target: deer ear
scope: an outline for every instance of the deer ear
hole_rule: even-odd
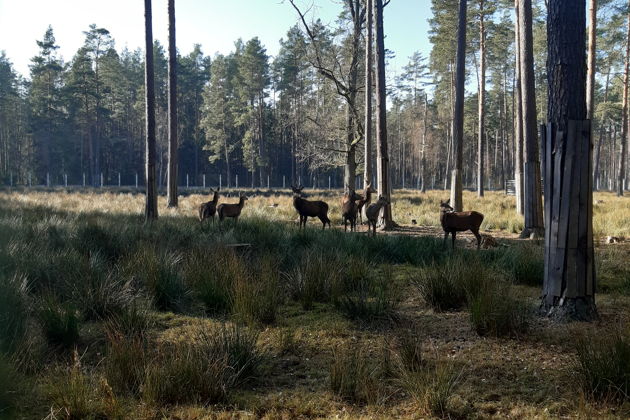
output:
[[[450,198],[444,203],[446,204],[450,204]]]

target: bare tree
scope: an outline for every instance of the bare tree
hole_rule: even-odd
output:
[[[455,100],[453,119],[453,143],[454,169],[452,170],[451,191],[450,203],[455,211],[462,211],[462,175],[463,157],[462,155],[463,141],[464,106],[465,68],[466,28],[467,0],[459,0],[456,65],[456,77]]]
[[[177,187],[178,171],[178,143],[177,132],[178,128],[177,107],[177,80],[176,57],[176,37],[175,14],[175,0],[168,0],[168,11],[169,23],[168,27],[169,39],[168,53],[169,51],[168,72],[168,124],[169,128],[168,135],[168,157],[169,155],[167,176],[168,192],[167,196],[168,207],[178,207]]]
[[[145,96],[146,144],[146,192],[145,215],[146,221],[154,220],[158,218],[156,171],[156,136],[155,113],[154,59],[153,54],[152,15],[151,0],[145,0]]]

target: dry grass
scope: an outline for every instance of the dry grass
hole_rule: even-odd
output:
[[[35,387],[26,412],[20,418],[43,418],[52,411],[61,419],[63,408],[88,418],[178,418],[185,419],[260,418],[273,419],[316,418],[366,419],[379,418],[431,418],[436,415],[454,418],[498,419],[503,418],[629,418],[630,407],[613,403],[596,403],[580,395],[573,338],[579,334],[609,335],[630,320],[630,298],[616,286],[597,295],[601,322],[592,324],[556,325],[545,319],[534,319],[526,334],[516,337],[479,336],[471,325],[468,311],[436,312],[422,298],[411,282],[432,260],[401,265],[386,264],[370,266],[370,273],[388,267],[402,291],[394,319],[370,323],[350,319],[332,303],[316,296],[305,303],[287,291],[269,323],[253,323],[255,347],[261,357],[257,372],[244,384],[232,390],[221,405],[203,405],[211,399],[197,398],[183,405],[165,405],[143,400],[136,376],[108,384],[104,377],[112,374],[107,358],[115,351],[108,340],[113,325],[133,339],[147,340],[147,349],[175,347],[195,343],[200,330],[214,331],[231,316],[228,310],[210,311],[199,302],[200,308],[177,313],[161,311],[144,301],[142,315],[121,313],[107,323],[97,320],[81,323],[78,347],[82,366],[68,368],[71,351],[44,356],[42,367],[26,374],[45,386]],[[92,220],[99,226],[111,226],[120,219],[131,225],[142,223],[143,195],[110,192],[3,192],[0,197],[5,214],[0,215],[0,268],[13,267],[1,260],[3,253],[14,258],[28,250],[4,233],[21,225],[34,246],[38,239],[62,245],[66,228]],[[227,228],[222,230],[224,243],[245,233],[260,241],[269,233],[269,238],[257,244],[262,248],[276,238],[287,238],[306,256],[320,237],[348,241],[329,248],[339,252],[339,261],[322,259],[340,270],[348,265],[348,254],[375,255],[373,247],[397,247],[395,253],[415,245],[413,252],[421,253],[425,242],[387,241],[341,232],[326,237],[314,228],[300,234],[290,226],[297,218],[288,192],[282,195],[254,196],[247,202],[238,229]],[[163,196],[160,200],[162,222],[152,228],[139,229],[133,247],[103,240],[111,249],[111,259],[119,262],[122,276],[129,276],[125,270],[139,269],[130,259],[150,241],[162,241],[199,260],[184,272],[188,278],[195,269],[195,287],[213,271],[203,269],[204,264],[219,264],[220,258],[203,258],[210,245],[198,239],[217,231],[198,226],[195,219],[197,207],[208,196],[194,194],[181,196],[179,209],[166,209]],[[438,201],[449,196],[444,190],[422,194],[412,191],[398,191],[394,198],[394,215],[398,223],[426,225],[428,234],[438,235]],[[497,236],[513,238],[523,220],[514,214],[513,198],[492,191],[481,201],[471,192],[464,193],[465,210],[473,208],[487,215],[483,227]],[[630,236],[628,199],[597,193],[594,225],[598,236]],[[369,364],[370,389],[359,389],[355,399],[331,388],[331,369],[346,373],[348,366],[338,363],[351,349],[359,349]],[[383,342],[392,343],[393,351],[411,373],[422,381],[417,393],[401,384],[388,368]],[[623,244],[607,247],[613,249],[597,268],[615,278],[626,278],[628,248]],[[340,193],[321,191],[311,197],[329,201],[332,222],[340,225]],[[525,280],[515,288],[519,295],[535,305],[541,289]],[[272,280],[281,284],[297,272],[277,267],[283,275]],[[131,373],[132,360],[123,359],[116,374]],[[478,258],[497,258],[498,251],[481,251]],[[523,242],[506,240],[510,251],[519,249]],[[239,258],[253,265],[249,251],[240,251]],[[447,263],[452,261],[449,253],[434,254]],[[27,214],[24,209],[41,206],[41,213]],[[43,277],[33,262],[30,275]],[[266,219],[282,223],[257,223],[251,219]],[[147,350],[147,360],[157,360],[156,355]],[[518,253],[503,255],[503,259],[518,258]],[[220,201],[236,202],[236,194]],[[276,230],[289,231],[291,235],[279,236]],[[198,287],[189,295],[198,300]],[[433,395],[424,387],[435,384]],[[265,270],[253,271],[254,280]],[[340,250],[340,246],[355,247],[351,250]],[[59,273],[71,272],[60,266]]]

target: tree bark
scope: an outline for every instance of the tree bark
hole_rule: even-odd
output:
[[[424,105],[423,128],[422,138],[421,153],[421,188],[421,192],[424,193],[426,192],[426,183],[427,185],[426,176],[426,143],[427,125],[428,103],[427,93],[425,91],[424,100]]]
[[[524,229],[521,233],[521,238],[531,238],[542,237],[544,232],[541,184],[539,148],[537,133],[535,86],[533,48],[532,17],[532,5],[531,0],[520,0],[519,9],[520,24],[519,25],[521,46],[520,51],[520,66],[523,124],[523,138],[525,162],[524,181]]]
[[[168,157],[169,155],[167,178],[168,191],[167,195],[168,207],[178,207],[177,187],[178,171],[178,142],[177,131],[178,127],[177,104],[177,85],[176,52],[175,0],[168,0],[168,13],[169,23],[168,27],[169,39],[168,53],[169,51],[168,72],[168,124],[169,128],[168,135]]]
[[[519,4],[519,0],[515,0],[516,27],[515,34],[516,63],[515,70],[515,86],[516,90],[515,119],[515,134],[514,143],[515,147],[514,164],[515,195],[516,197],[516,210],[518,214],[524,214],[523,191],[523,150],[522,101],[521,72],[520,68],[521,54]]]
[[[617,189],[617,196],[623,196],[624,192],[624,186],[626,163],[628,128],[628,96],[630,61],[630,13],[628,13],[625,66],[623,82],[624,86],[623,93],[622,120],[622,126],[620,142],[620,152],[619,161],[616,191]]]
[[[451,195],[450,202],[455,211],[462,211],[462,174],[463,158],[462,154],[463,142],[464,104],[465,70],[466,28],[467,0],[459,0],[456,65],[456,81],[455,102],[453,118],[453,149],[454,162],[451,179]]]
[[[372,179],[372,91],[373,56],[372,58],[373,46],[373,11],[372,0],[366,0],[366,11],[367,15],[366,24],[366,28],[365,65],[365,113],[364,136],[364,187],[365,189]]]
[[[585,64],[586,0],[549,0],[547,25],[548,49],[547,69],[549,91],[548,104],[548,124],[545,137],[545,212],[547,228],[545,234],[545,270],[541,309],[546,314],[562,320],[593,320],[598,318],[595,303],[595,292],[596,280],[593,247],[592,216],[592,144],[590,136],[590,123],[586,118],[586,79]]]
[[[477,181],[478,197],[484,197],[484,171],[485,167],[484,152],[486,138],[485,127],[485,84],[486,62],[485,37],[484,6],[484,0],[479,0],[479,25],[480,47],[479,52],[480,56],[479,71],[478,113],[478,163]]]
[[[391,183],[389,171],[389,162],[386,115],[387,111],[386,106],[385,56],[383,17],[383,0],[373,0],[374,4],[374,14],[376,33],[376,52],[375,56],[376,60],[376,129],[377,163],[377,183],[379,197],[381,196],[391,200]],[[379,219],[379,225],[383,229],[388,229],[393,227],[391,204],[386,204],[382,210]]]
[[[600,166],[601,148],[604,136],[604,132],[605,120],[603,116],[600,122],[598,138],[597,145],[595,150],[593,178],[594,186],[595,191],[600,189]],[[603,102],[606,103],[608,102],[608,98],[610,78],[610,65],[607,71]]]
[[[146,151],[146,192],[145,215],[146,221],[151,221],[157,219],[158,215],[156,175],[156,138],[155,115],[155,98],[154,75],[153,43],[152,30],[152,19],[151,0],[145,0],[145,97]]]

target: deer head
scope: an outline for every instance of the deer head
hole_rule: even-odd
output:
[[[391,204],[390,200],[387,198],[383,196],[379,196],[378,199],[377,203],[381,204],[382,205],[387,205]]]
[[[371,180],[370,182],[368,182],[365,189],[365,193],[371,192],[369,193],[375,193],[377,192],[372,186]]]
[[[294,197],[305,197],[305,195],[302,191],[304,187],[300,185],[300,187],[296,187],[292,185],[291,186],[292,190],[294,194]]]
[[[450,199],[446,200],[448,201],[440,201],[440,208],[441,212],[451,212],[454,210],[450,205]]]

